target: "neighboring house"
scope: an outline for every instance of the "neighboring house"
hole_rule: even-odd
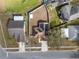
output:
[[[19,41],[24,42],[25,41],[24,34],[25,36],[25,31],[24,18],[22,15],[18,14],[14,14],[12,20],[11,18],[8,22],[8,31],[10,36],[16,39],[17,42],[21,42]]]
[[[79,40],[79,25],[71,25],[73,26],[68,26],[68,28],[62,28],[63,30],[62,29],[63,33],[64,38],[68,38],[69,40],[74,41]]]
[[[61,16],[59,16],[63,19],[61,20],[66,20],[64,21],[69,20],[74,20],[79,18],[79,6],[65,5],[67,6],[62,7],[60,11]]]
[[[35,33],[34,28],[37,27],[42,26],[42,30],[44,26],[43,24],[46,23],[48,23],[48,13],[46,8],[45,5],[41,4],[43,5],[40,5],[28,12],[29,16],[29,24],[28,22],[29,26],[28,25],[29,29],[29,35],[35,35]],[[40,26],[39,23],[42,23]]]
[[[65,4],[70,2],[70,0],[43,0],[43,1],[46,5],[51,4],[55,7]]]

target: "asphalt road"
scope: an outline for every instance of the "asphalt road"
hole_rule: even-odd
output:
[[[70,58],[77,59],[75,58],[79,59],[79,52],[65,51],[58,51],[60,52],[54,51],[55,52],[52,51],[50,52],[32,52],[18,53],[9,53],[8,57],[1,58],[0,56],[0,59],[72,59]]]

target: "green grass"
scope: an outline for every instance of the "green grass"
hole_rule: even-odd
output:
[[[79,19],[77,19],[72,21],[68,24],[71,25],[79,25]]]
[[[6,12],[17,12],[22,13],[26,12],[30,9],[38,5],[39,3],[39,1],[37,0],[6,0]]]
[[[55,26],[57,25],[60,24],[60,20],[58,16],[55,8],[52,8],[51,6],[50,7],[48,7],[48,10],[51,15],[51,19],[50,19],[50,22],[52,26]],[[52,8],[52,9],[51,9]]]

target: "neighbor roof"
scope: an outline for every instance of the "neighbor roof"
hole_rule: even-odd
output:
[[[61,11],[60,9],[61,13],[62,18],[66,20],[69,19],[70,15],[71,7],[70,5],[65,5],[67,6],[62,7]]]
[[[69,19],[72,15],[75,15],[76,19],[77,17],[78,19],[78,15],[76,18],[76,15],[74,14],[79,14],[79,6],[65,5],[67,6],[62,7],[61,10],[61,15],[64,20],[66,19],[69,20]],[[71,19],[72,19],[72,18],[71,17]],[[74,16],[73,16],[73,17],[74,17]]]
[[[10,20],[8,24],[8,28],[23,28],[24,26],[24,21],[16,21]]]

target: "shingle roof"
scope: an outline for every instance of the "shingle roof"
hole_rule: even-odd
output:
[[[24,26],[24,21],[16,21],[10,20],[8,23],[8,28],[23,28]]]

